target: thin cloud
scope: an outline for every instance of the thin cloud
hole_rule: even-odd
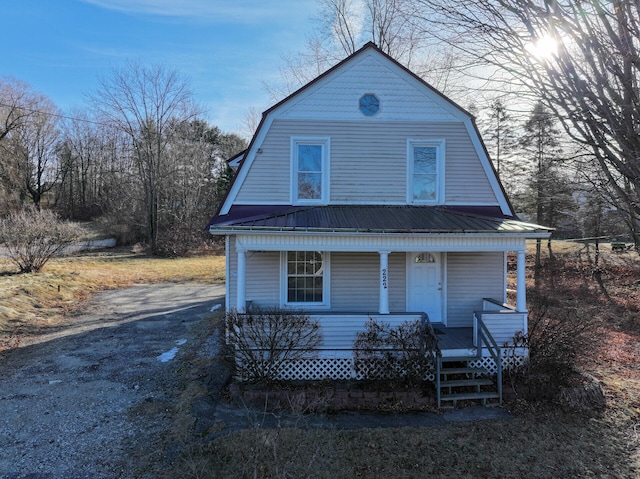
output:
[[[118,59],[122,59],[137,58],[147,54],[149,52],[141,50],[139,51],[129,49],[125,49],[121,47],[103,47],[91,46],[84,42],[78,42],[76,46],[78,50],[84,51],[85,53],[89,54],[91,58],[102,57]]]
[[[130,15],[151,15],[167,17],[190,17],[198,19],[205,19],[223,22],[235,21],[240,22],[255,22],[282,15],[290,11],[296,4],[295,0],[277,2],[277,5],[270,5],[266,2],[257,0],[236,0],[232,2],[225,0],[91,0],[81,0],[97,7],[116,11]]]

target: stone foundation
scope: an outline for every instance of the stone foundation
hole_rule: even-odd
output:
[[[286,411],[303,413],[308,412],[334,412],[348,410],[402,411],[427,411],[434,410],[436,402],[435,391],[431,385],[418,388],[383,388],[371,385],[349,384],[334,386],[307,386],[263,387],[245,384],[232,383],[229,387],[229,391],[232,401],[256,409],[272,411]]]

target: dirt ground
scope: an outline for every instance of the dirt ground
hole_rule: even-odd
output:
[[[171,425],[170,407],[178,391],[182,356],[192,353],[203,328],[198,328],[216,306],[223,304],[224,286],[196,284],[155,284],[101,293],[86,307],[87,313],[69,319],[67,323],[46,335],[27,339],[20,348],[0,354],[0,479],[85,479],[152,478],[158,475],[147,464],[162,466],[167,447],[165,433]]]

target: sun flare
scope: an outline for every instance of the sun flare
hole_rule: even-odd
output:
[[[529,53],[539,60],[546,60],[551,58],[558,53],[558,40],[551,36],[545,35],[527,44],[526,48]]]

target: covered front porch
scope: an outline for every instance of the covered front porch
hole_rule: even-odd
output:
[[[480,299],[490,296],[500,306],[507,298],[506,259],[509,250],[517,254],[515,311],[526,312],[526,284],[525,280],[526,244],[524,239],[499,237],[450,237],[446,235],[413,236],[407,237],[368,235],[339,236],[301,235],[296,237],[264,234],[231,236],[228,240],[228,281],[227,310],[246,311],[247,305],[292,307],[320,313],[325,311],[352,312],[364,311],[381,315],[418,311],[427,313],[431,321],[449,327],[472,327],[472,311],[483,309]]]
[[[363,331],[368,320],[388,323],[393,328],[407,321],[428,322],[428,317],[423,313],[400,312],[384,314],[361,312],[327,312],[310,314],[312,318],[318,321],[323,337],[322,342],[307,359],[290,362],[281,372],[280,379],[287,380],[319,380],[328,379],[341,380],[362,379],[354,361],[354,345],[358,332]],[[473,325],[469,327],[448,327],[440,323],[428,323],[437,340],[439,356],[445,358],[467,358],[470,365],[485,368],[490,374],[496,374],[501,366],[508,367],[521,365],[525,358],[525,352],[512,350],[513,354],[503,355],[503,348],[513,348],[511,340],[499,345],[491,334],[482,318],[490,318],[502,333],[513,331],[511,338],[526,322],[526,313],[520,313],[503,304],[501,310],[494,309],[497,305],[496,300],[486,299],[482,301],[489,309],[475,312],[473,316]],[[436,380],[436,369],[427,379]]]
[[[245,312],[249,306],[301,309],[319,321],[324,341],[303,364],[293,364],[282,375],[283,379],[358,379],[353,366],[354,341],[370,318],[393,324],[426,316],[435,330],[442,357],[462,357],[488,364],[496,362],[485,345],[490,337],[497,351],[519,331],[527,332],[526,284],[525,275],[527,238],[548,237],[547,229],[502,217],[488,217],[484,208],[475,214],[449,207],[380,206],[366,207],[327,206],[289,209],[241,219],[228,218],[224,223],[210,226],[213,234],[226,234],[227,272],[227,311]],[[515,276],[507,283],[507,256],[514,252],[517,258]],[[516,290],[514,305],[506,306],[508,287]]]
[[[331,205],[311,207],[284,207],[257,214],[252,208],[250,218],[242,210],[209,227],[213,234],[225,234],[227,238],[227,310],[244,311],[248,303],[331,311],[368,311],[386,315],[392,312],[421,311],[428,313],[432,322],[441,322],[448,327],[472,327],[472,312],[481,309],[481,297],[495,298],[501,303],[506,301],[506,256],[509,251],[517,254],[515,310],[526,312],[525,274],[526,238],[548,237],[547,229],[502,216],[499,209],[486,207],[362,206]],[[306,252],[323,256],[313,259],[315,265],[322,263],[312,274],[322,274],[322,279],[312,278],[309,271],[290,273],[287,256],[293,252]],[[291,294],[289,283],[300,283],[322,283],[323,290],[297,286],[297,294]]]
[[[355,340],[369,319],[388,323],[393,327],[403,322],[428,319],[435,333],[441,357],[467,357],[493,372],[497,372],[497,364],[482,340],[482,329],[500,347],[511,342],[517,331],[527,332],[525,276],[525,240],[520,238],[506,237],[432,235],[399,237],[390,235],[344,235],[330,236],[302,234],[296,236],[254,232],[230,237],[227,251],[231,254],[228,264],[229,291],[227,308],[241,313],[254,306],[294,308],[304,310],[319,323],[323,338],[322,343],[308,360],[289,364],[281,375],[281,379],[360,379],[353,362]],[[507,307],[506,252],[516,250],[517,258],[515,305]],[[302,287],[290,288],[309,278],[320,287],[313,289],[313,302],[290,302],[294,294],[300,294]],[[312,297],[302,291],[306,300]]]

